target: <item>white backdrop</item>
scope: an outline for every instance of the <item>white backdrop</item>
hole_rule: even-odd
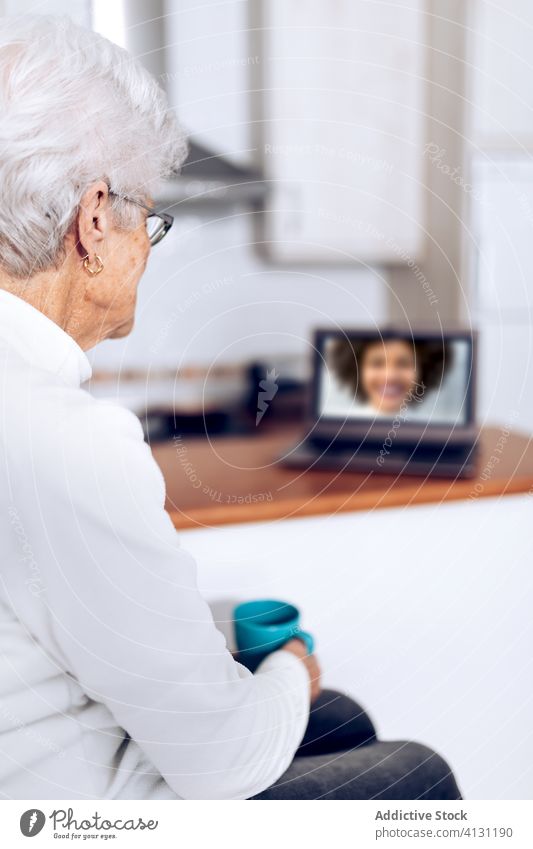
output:
[[[302,607],[305,627],[314,633],[327,685],[347,690],[369,710],[383,738],[394,739],[414,738],[435,748],[448,759],[455,771],[466,799],[531,799],[533,794],[533,740],[531,670],[533,654],[533,571],[531,567],[531,527],[533,499],[530,495],[500,498],[307,519],[182,532],[183,545],[198,558],[200,587],[214,607],[215,617],[225,631],[233,603],[242,599],[273,596],[292,601]]]

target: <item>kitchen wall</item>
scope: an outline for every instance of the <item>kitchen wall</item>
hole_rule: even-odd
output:
[[[307,350],[310,330],[320,324],[373,324],[384,319],[385,281],[377,270],[352,268],[279,268],[259,259],[253,248],[252,211],[245,209],[223,209],[213,214],[179,216],[170,234],[154,250],[140,288],[136,328],[129,338],[120,342],[111,341],[100,345],[93,358],[98,367],[140,366],[147,368],[196,364],[210,366],[275,353],[299,354]]]
[[[468,280],[463,279],[464,191],[427,157],[425,175],[427,245],[425,257],[410,268],[370,268],[355,264],[343,266],[279,266],[260,259],[254,245],[254,220],[258,213],[246,208],[213,210],[180,219],[169,241],[154,254],[141,288],[138,326],[128,341],[103,345],[95,355],[95,365],[102,368],[147,363],[151,367],[179,364],[208,365],[273,353],[305,354],[311,329],[319,324],[382,324],[387,321],[439,326],[456,324],[468,298]],[[168,0],[164,5],[168,45],[164,81],[183,125],[205,144],[242,164],[260,162],[256,117],[262,56],[257,46],[258,4],[236,0],[215,4],[202,0],[192,6],[184,0]],[[465,4],[460,0],[428,0],[424,39],[430,47],[425,74],[428,81],[427,141],[444,152],[447,167],[463,164],[462,130],[465,80]],[[420,287],[423,279],[437,296],[429,300]]]
[[[268,355],[305,355],[311,330],[319,324],[372,324],[384,321],[387,284],[385,275],[378,270],[354,265],[342,267],[281,266],[262,260],[255,248],[254,219],[258,213],[248,208],[218,208],[179,216],[168,238],[155,249],[140,289],[137,327],[127,341],[104,343],[94,354],[94,364],[100,368],[139,366],[151,368],[194,365],[210,366]],[[164,81],[181,123],[203,143],[241,164],[257,161],[251,122],[252,82],[259,58],[251,48],[249,5],[238,0],[216,4],[201,0],[193,5],[182,0],[166,2],[167,68]]]

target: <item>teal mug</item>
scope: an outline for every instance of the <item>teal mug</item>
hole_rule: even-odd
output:
[[[291,639],[298,638],[303,641],[309,654],[313,653],[314,643],[313,637],[300,628],[300,611],[293,605],[282,601],[265,599],[241,603],[234,609],[235,634],[240,662],[252,670],[270,653],[280,648]]]

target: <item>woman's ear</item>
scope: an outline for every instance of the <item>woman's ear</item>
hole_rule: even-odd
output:
[[[96,255],[101,255],[104,242],[109,232],[110,222],[109,188],[104,181],[98,181],[90,186],[81,198],[77,219],[78,243],[78,250],[83,257],[88,257],[89,265],[94,262]]]

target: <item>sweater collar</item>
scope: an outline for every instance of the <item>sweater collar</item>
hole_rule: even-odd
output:
[[[76,342],[54,322],[37,309],[19,297],[0,288],[0,338],[6,342],[34,367],[45,370],[57,375],[69,385],[78,386],[91,377],[92,371],[88,358]]]

